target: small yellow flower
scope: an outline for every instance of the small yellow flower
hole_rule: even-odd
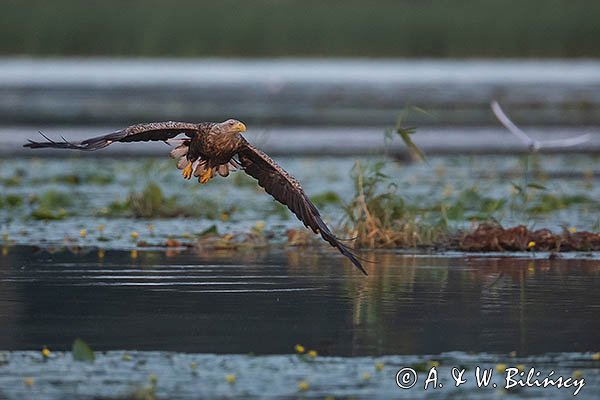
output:
[[[9,250],[8,246],[3,246],[2,249],[2,254],[3,256],[7,256],[9,252]]]
[[[189,366],[192,371],[196,371],[198,366],[198,363],[196,362],[191,362]]]
[[[375,362],[375,370],[379,372],[383,370],[384,366],[385,365],[381,362],[377,362],[376,364]]]
[[[576,233],[577,231],[576,227],[571,227],[567,230],[571,233]]]
[[[131,250],[130,255],[131,258],[133,259],[137,259],[138,257],[138,251],[136,250]]]
[[[97,228],[98,232],[102,234],[103,233],[105,229],[105,225],[101,224],[97,226]]]
[[[535,247],[536,243],[534,241],[530,241],[527,246],[528,249],[530,249],[534,247]]]
[[[309,350],[311,351],[308,351],[307,355],[311,358],[316,358],[318,354],[317,351],[313,350]]]
[[[34,382],[34,379],[31,377],[27,377],[25,378],[24,379],[24,383],[25,385],[30,387],[33,386]]]
[[[131,235],[131,238],[135,240],[136,239],[139,237],[139,233],[136,231],[132,231],[130,235]]]
[[[41,352],[41,353],[44,358],[49,358],[51,354],[50,350],[45,346],[44,346]]]
[[[504,373],[506,371],[507,367],[507,365],[505,364],[497,364],[496,367],[496,371],[499,373]]]
[[[371,374],[368,372],[364,372],[362,375],[362,379],[366,381],[371,379]]]
[[[234,384],[236,381],[236,375],[234,374],[227,374],[226,377],[226,382],[230,384]]]
[[[132,356],[128,354],[123,354],[122,359],[121,357],[122,361],[130,361],[132,360]]]
[[[517,368],[519,372],[523,372],[525,370],[525,366],[522,364],[520,364],[515,367]]]
[[[309,389],[309,383],[306,381],[303,380],[298,383],[298,389],[301,391],[305,391]]]
[[[80,237],[85,238],[87,235],[87,230],[85,229],[81,229],[79,233]]]
[[[439,367],[440,363],[437,361],[433,361],[433,360],[428,362],[429,367],[431,368],[435,367],[435,368]]]
[[[591,359],[595,361],[599,361],[600,359],[600,352],[598,352],[593,354],[592,353]]]
[[[513,358],[517,356],[517,352],[513,350],[514,351],[509,352],[509,357],[513,357]]]
[[[301,345],[300,344],[296,344],[294,348],[297,353],[301,354],[305,352],[305,348]]]
[[[581,370],[575,370],[572,375],[573,379],[579,379],[583,378],[583,374]]]

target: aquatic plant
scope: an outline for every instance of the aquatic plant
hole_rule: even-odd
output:
[[[362,167],[361,163],[357,162],[354,167],[355,193],[350,203],[345,206],[346,218],[345,230],[348,236],[356,237],[356,246],[372,248],[387,247],[413,247],[426,244],[433,244],[441,234],[446,233],[446,224],[441,223],[434,225],[419,217],[417,210],[408,206],[403,197],[398,194],[396,185],[382,172],[385,162],[376,163],[366,168]]]
[[[68,214],[65,209],[61,208],[57,210],[52,210],[48,208],[44,207],[39,207],[31,212],[30,217],[36,220],[61,220],[68,216]]]
[[[60,220],[65,218],[68,214],[66,208],[73,204],[72,195],[67,193],[53,190],[49,190],[38,196],[34,196],[30,201],[37,206],[30,214],[31,218],[39,220]]]
[[[106,185],[112,183],[114,180],[114,176],[108,174],[100,173],[89,173],[85,174],[70,174],[58,175],[52,176],[49,180],[45,180],[42,182],[63,183],[61,184],[74,185],[88,184],[91,185]],[[32,181],[37,183],[37,180]]]
[[[14,194],[8,194],[4,196],[0,196],[0,208],[15,208],[21,206],[24,202],[22,197],[18,195]]]
[[[319,193],[310,197],[312,202],[319,208],[321,208],[329,204],[339,205],[342,204],[342,200],[336,192],[332,191],[326,191]]]
[[[153,182],[149,182],[142,191],[132,191],[124,201],[115,201],[111,203],[105,208],[97,213],[102,216],[129,216],[137,218],[163,218],[179,216],[197,216],[197,207],[185,207],[179,204],[176,197],[166,197],[159,185]]]
[[[141,387],[135,391],[129,396],[126,398],[133,400],[157,400],[156,393],[156,388],[158,381],[158,377],[154,374],[149,375],[149,384]]]
[[[71,352],[73,360],[76,361],[87,362],[92,363],[95,361],[95,357],[94,353],[90,347],[81,339],[77,338],[73,343]]]

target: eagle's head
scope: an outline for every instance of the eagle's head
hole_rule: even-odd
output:
[[[216,124],[215,128],[219,131],[224,134],[232,135],[244,132],[246,131],[246,127],[244,123],[234,119],[229,119],[225,121],[217,124]]]

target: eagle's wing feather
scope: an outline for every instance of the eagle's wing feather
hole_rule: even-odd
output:
[[[115,142],[159,141],[165,141],[183,133],[187,134],[190,138],[199,129],[199,125],[192,123],[168,121],[169,122],[159,122],[138,124],[130,126],[122,130],[116,131],[109,134],[87,139],[80,142],[70,142],[66,140],[56,142],[41,134],[48,141],[44,142],[36,142],[31,140],[23,147],[38,148],[59,148],[83,150],[91,151],[101,149]]]
[[[238,152],[238,158],[245,172],[258,180],[258,184],[262,187],[278,201],[288,207],[306,227],[317,233],[332,246],[336,248],[345,256],[363,273],[367,274],[359,261],[349,248],[341,242],[330,230],[322,219],[319,212],[315,206],[309,199],[295,178],[291,176],[262,151],[245,142]]]

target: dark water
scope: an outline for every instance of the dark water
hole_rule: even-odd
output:
[[[436,354],[449,351],[533,354],[596,351],[600,348],[600,262],[596,259],[547,259],[468,256],[420,256],[389,253],[365,254],[373,263],[368,266],[369,277],[362,276],[333,251],[292,248],[236,252],[184,253],[107,251],[102,255],[93,249],[75,254],[65,249],[52,253],[31,247],[11,247],[0,259],[0,350],[38,350],[45,344],[56,350],[69,349],[74,338],[81,337],[96,350],[154,350],[199,353],[290,354],[296,342],[315,349],[322,355],[360,356]]]

